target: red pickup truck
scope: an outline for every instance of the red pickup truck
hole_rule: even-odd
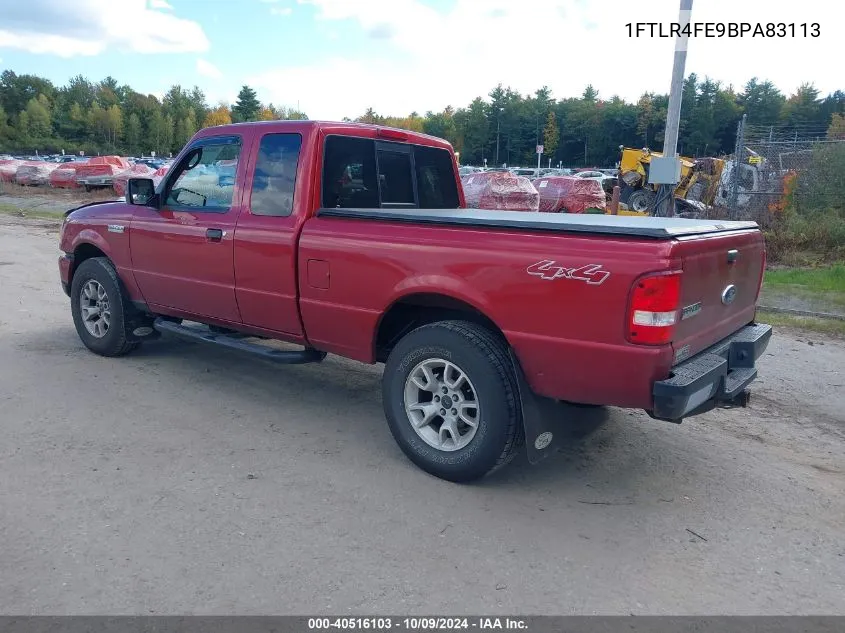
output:
[[[764,242],[756,223],[473,210],[465,207],[453,149],[444,140],[394,129],[346,123],[294,121],[239,124],[202,129],[186,146],[163,181],[130,178],[125,201],[89,204],[69,212],[62,227],[59,269],[78,335],[89,349],[106,357],[123,355],[164,332],[232,348],[282,364],[320,362],[328,352],[367,363],[384,362],[383,405],[390,430],[403,451],[422,469],[448,480],[469,482],[505,464],[521,449],[533,463],[555,446],[556,422],[545,411],[559,401],[644,409],[654,418],[676,422],[715,407],[744,406],[772,328],[755,322],[756,301],[764,274]],[[282,350],[272,339],[298,346]]]

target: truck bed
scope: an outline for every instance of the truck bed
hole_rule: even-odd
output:
[[[383,209],[324,208],[317,211],[317,217],[377,220],[395,222],[533,230],[569,233],[604,234],[616,236],[629,236],[660,240],[667,240],[684,237],[722,233],[758,228],[757,223],[752,221],[697,220],[681,218],[618,216],[583,214],[563,214],[472,209]]]

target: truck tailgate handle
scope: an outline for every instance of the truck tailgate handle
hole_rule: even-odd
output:
[[[206,232],[206,236],[208,241],[215,242],[220,242],[224,236],[224,232],[220,229],[213,228],[209,228]]]

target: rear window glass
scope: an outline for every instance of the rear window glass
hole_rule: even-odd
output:
[[[415,205],[410,153],[390,150],[378,149],[378,165],[381,200],[381,204],[392,204]]]
[[[437,208],[459,208],[459,203],[457,185],[455,180],[451,155],[447,150],[422,146],[415,146],[414,151],[419,207],[424,209]]]

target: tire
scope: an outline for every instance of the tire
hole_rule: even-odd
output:
[[[382,385],[384,411],[393,437],[410,460],[428,473],[452,482],[468,482],[478,479],[510,462],[524,442],[517,383],[505,343],[483,327],[463,321],[443,321],[418,328],[401,339],[391,352],[386,362]],[[458,370],[466,379],[457,391],[449,391],[448,399],[454,398],[458,408],[438,410],[430,424],[420,420],[430,417],[422,408],[442,406],[448,397],[441,392],[444,382],[439,382],[437,366],[444,363],[451,367],[450,380],[454,379]],[[426,373],[421,367],[427,367],[434,378],[431,382],[434,388],[426,390],[411,382],[412,375],[419,378]],[[448,429],[450,424],[456,424],[460,441]],[[413,427],[412,416],[422,425],[419,432]],[[474,430],[462,420],[474,418]],[[412,412],[406,411],[406,405],[415,405],[419,410]],[[441,411],[451,416],[450,421],[438,415]],[[455,421],[455,412],[459,409],[460,420]],[[419,398],[432,400],[419,404]],[[440,404],[433,402],[442,395]]]
[[[74,322],[78,335],[87,348],[97,354],[108,357],[122,356],[137,348],[140,342],[129,340],[127,331],[129,327],[127,311],[132,309],[114,266],[108,258],[97,257],[85,260],[74,273],[71,288],[71,309]],[[95,304],[94,298],[101,287],[104,294],[104,304]],[[83,312],[88,312],[88,326]],[[102,307],[103,313],[93,314]],[[103,332],[98,336],[97,331]]]
[[[638,189],[629,196],[627,204],[629,209],[640,212],[646,211],[650,211],[653,205],[655,196],[652,191],[645,189]]]

